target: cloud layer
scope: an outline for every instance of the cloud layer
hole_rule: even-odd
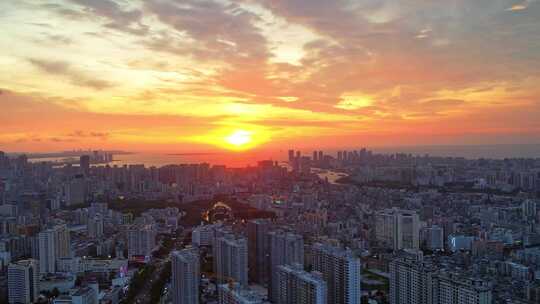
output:
[[[0,134],[0,142],[7,148],[46,149],[48,140],[76,148],[82,138],[100,145],[135,147],[158,145],[165,148],[179,148],[189,143],[204,146],[235,130],[247,130],[265,139],[260,143],[271,148],[301,142],[306,146],[321,144],[330,147],[345,146],[355,142],[371,145],[408,144],[494,143],[501,139],[507,142],[540,141],[540,88],[540,2],[533,0],[424,1],[326,0],[255,1],[251,0],[153,0],[145,1],[95,0],[34,1],[26,0],[0,4],[0,24],[11,47],[0,49],[0,80],[4,88],[0,100],[4,104],[8,121],[14,116],[28,117],[28,124],[12,122]],[[70,125],[59,121],[70,120],[69,115],[85,120],[91,117],[99,127]],[[59,120],[43,121],[43,111]],[[37,121],[50,124],[46,129],[35,127]],[[16,102],[28,103],[25,111],[15,106]]]

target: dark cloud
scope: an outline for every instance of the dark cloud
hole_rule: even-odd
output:
[[[105,27],[138,35],[142,35],[147,34],[149,27],[142,23],[142,17],[143,15],[141,11],[136,9],[129,10],[122,7],[116,2],[111,0],[69,0],[72,2],[82,7],[84,13],[90,14],[104,19],[106,20]]]
[[[38,59],[28,59],[28,61],[37,67],[46,72],[53,74],[65,74],[69,73],[70,65],[68,62],[62,61],[50,61]]]
[[[95,138],[103,140],[107,140],[110,134],[106,132],[87,131],[77,130],[67,135],[67,137],[75,138],[79,139],[86,138]]]
[[[105,139],[109,136],[109,133],[103,132],[91,132],[88,134],[92,137],[95,137]]]
[[[147,11],[155,15],[161,22],[175,30],[175,33],[161,33],[146,41],[147,45],[157,50],[163,50],[178,54],[187,54],[201,60],[220,60],[232,64],[251,64],[250,67],[264,62],[269,54],[266,44],[266,40],[259,30],[253,23],[258,19],[257,15],[247,11],[235,4],[226,5],[215,1],[186,0],[181,2],[152,0],[144,2]]]
[[[31,22],[33,23],[27,23],[29,24],[37,27],[49,29],[51,29],[54,27],[51,24],[47,23]]]
[[[94,78],[88,75],[84,72],[78,69],[73,67],[69,62],[57,60],[58,61],[54,61],[42,59],[31,58],[27,60],[33,65],[42,70],[50,74],[62,76],[68,78],[72,84],[83,87],[86,87],[98,90],[101,90],[113,87],[115,85],[105,80]]]
[[[73,43],[73,40],[70,38],[66,36],[57,34],[45,34],[46,39],[50,41],[51,42],[60,44],[64,45],[68,45]]]
[[[56,137],[55,137],[48,138],[49,141],[59,143],[76,142],[77,142],[77,140],[72,138],[64,138]]]
[[[39,143],[43,141],[44,141],[44,139],[35,134],[26,134],[22,137],[18,138],[13,141],[16,143],[23,143],[30,142]]]
[[[429,100],[421,103],[421,106],[425,108],[434,109],[441,109],[441,108],[445,109],[449,108],[456,107],[463,105],[466,103],[464,100],[452,99],[435,99],[433,100]]]

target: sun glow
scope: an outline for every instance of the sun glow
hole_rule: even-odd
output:
[[[239,148],[247,146],[252,140],[252,132],[247,131],[243,130],[238,130],[233,133],[225,138],[226,142],[231,145]]]
[[[208,133],[195,136],[189,138],[190,141],[213,145],[219,148],[232,151],[245,151],[260,147],[262,145],[271,141],[272,133],[267,129],[256,126],[233,126],[216,129]]]

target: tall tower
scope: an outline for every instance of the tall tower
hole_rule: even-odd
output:
[[[223,283],[230,279],[241,284],[243,286],[248,286],[248,251],[247,240],[244,238],[236,238],[234,235],[231,234],[216,238],[214,245],[214,258],[216,261],[216,273],[218,277],[218,282]]]
[[[396,214],[396,219],[397,223],[396,228],[397,239],[394,248],[395,250],[404,249],[410,249],[419,250],[419,232],[420,228],[419,217],[417,213],[413,211],[402,211]]]
[[[434,280],[433,273],[434,269],[432,269],[427,265],[422,264],[419,260],[407,258],[400,258],[391,261],[389,265],[390,277],[390,282],[389,296],[390,304],[426,304],[433,303],[433,296],[431,292],[425,292],[423,291],[434,290]]]
[[[313,270],[322,273],[324,279],[328,285],[328,303],[343,304],[361,304],[361,266],[360,259],[350,251],[318,243],[313,245],[312,249],[313,261]]]
[[[292,163],[294,161],[295,157],[295,151],[293,150],[289,150],[288,153],[288,159],[289,163]]]
[[[56,254],[57,258],[66,258],[71,257],[71,247],[70,233],[67,225],[63,224],[62,225],[58,225],[53,228],[54,233]]]
[[[299,264],[295,264],[293,265],[282,265],[278,267],[277,266],[276,275],[278,279],[277,294],[276,300],[273,300],[273,303],[282,304],[288,304],[292,303],[297,304],[325,304],[331,302],[327,302],[327,285],[320,273],[309,273],[303,270],[303,266]]]
[[[468,276],[461,271],[457,272],[450,269],[444,269],[434,265],[428,261],[423,261],[417,257],[409,256],[402,256],[391,261],[389,265],[390,277],[389,299],[391,304],[429,304],[433,303],[444,304],[451,304],[455,303],[466,304],[492,304],[492,288],[488,282]]]
[[[266,284],[268,280],[269,246],[267,235],[271,226],[271,221],[264,219],[257,219],[248,222],[247,229],[248,238],[249,258],[248,265],[249,263],[249,277],[250,281],[260,284]]]
[[[419,236],[420,226],[418,214],[414,211],[400,210],[396,208],[381,211],[376,214],[376,239],[388,248],[395,250],[408,249],[419,250]]]
[[[54,226],[53,228],[42,231],[38,234],[39,262],[39,267],[40,273],[52,273],[56,272],[56,260],[59,258],[64,258],[71,257],[70,238],[70,233],[66,225],[66,224]]]
[[[90,156],[88,155],[84,155],[80,156],[80,165],[81,173],[85,175],[86,176],[88,176],[90,172]]]
[[[99,238],[103,236],[104,228],[104,223],[102,218],[101,215],[96,215],[95,217],[91,218],[88,219],[87,229],[87,233],[90,238]]]
[[[23,260],[13,263],[8,266],[8,301],[10,304],[21,303],[32,303],[36,301],[39,295],[39,276],[38,261],[31,259],[27,260]]]
[[[66,205],[70,206],[83,204],[86,202],[87,190],[87,184],[86,180],[83,175],[77,175],[70,181],[65,185],[65,197]]]
[[[523,201],[521,205],[523,219],[533,218],[536,216],[537,212],[536,202],[532,200],[528,199],[524,201]]]
[[[444,235],[442,227],[436,226],[438,225],[434,225],[425,229],[426,233],[427,248],[431,250],[443,250],[444,248]]]
[[[56,270],[55,266],[57,255],[56,257],[55,235],[52,229],[47,230],[43,231],[38,234],[39,250],[39,272],[43,274],[50,273],[54,273]]]
[[[181,251],[175,251],[171,253],[172,267],[172,282],[173,304],[199,304],[200,265],[198,252],[194,249],[185,249]]]
[[[269,269],[270,276],[268,293],[271,301],[273,302],[277,301],[278,293],[279,279],[276,274],[279,266],[293,264],[295,263],[303,265],[304,261],[304,244],[302,236],[296,234],[288,233],[281,231],[274,231],[269,233],[270,258],[269,262],[270,270]]]
[[[152,250],[155,245],[155,238],[156,234],[150,225],[142,227],[133,227],[128,230],[128,254],[129,258],[136,256],[149,256]]]

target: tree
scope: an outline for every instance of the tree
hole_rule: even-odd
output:
[[[171,271],[171,263],[169,260],[164,266],[162,272],[161,272],[159,277],[156,281],[151,288],[150,294],[151,296],[151,303],[158,303],[160,299],[163,292],[165,286],[168,281],[170,281],[172,269]]]

